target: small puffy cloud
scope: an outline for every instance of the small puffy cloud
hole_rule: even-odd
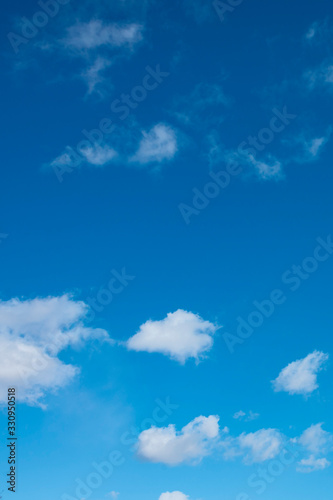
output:
[[[130,159],[130,161],[142,164],[155,163],[160,163],[166,160],[171,160],[176,155],[178,148],[176,132],[173,128],[160,122],[147,132],[143,131],[143,137],[140,143],[137,152]]]
[[[260,415],[251,411],[248,413],[243,412],[245,411],[240,410],[233,415],[233,418],[237,420],[252,421],[258,418]]]
[[[65,364],[57,357],[58,353],[70,346],[80,346],[90,339],[108,340],[108,335],[105,330],[86,327],[83,322],[89,306],[79,301],[74,301],[68,294],[58,297],[39,298],[28,300],[12,299],[8,301],[0,301],[0,348],[3,358],[0,368],[0,403],[5,403],[7,396],[6,392],[9,386],[17,387],[19,400],[30,405],[43,406],[42,400],[45,395],[67,385],[79,371],[75,366]]]
[[[252,433],[242,433],[237,439],[239,448],[244,454],[244,461],[249,464],[254,463],[258,463],[275,458],[282,449],[283,438],[280,432],[275,429],[262,429]]]
[[[317,377],[318,372],[322,370],[329,356],[323,352],[315,351],[304,358],[293,362],[283,369],[275,380],[272,381],[273,386],[275,391],[278,392],[284,391],[292,395],[297,394],[308,395],[318,388]]]
[[[173,313],[168,313],[165,319],[158,321],[149,320],[141,326],[138,332],[126,342],[127,348],[131,350],[161,353],[168,356],[182,364],[188,359],[193,358],[198,361],[206,352],[210,350],[213,344],[213,335],[218,327],[208,321],[203,320],[199,315],[180,309]]]
[[[325,458],[317,458],[313,455],[312,454],[309,458],[303,459],[298,462],[296,470],[299,472],[304,473],[309,473],[320,470],[323,470],[329,467],[332,464]]]
[[[175,491],[173,492],[166,492],[160,495],[159,500],[189,500],[189,496],[179,491]]]
[[[331,434],[323,429],[322,428],[323,424],[320,423],[312,426],[305,430],[298,440],[298,443],[309,451],[314,454],[319,454],[324,453],[330,448],[332,448],[333,438]]]
[[[109,497],[113,498],[112,499],[116,500],[120,494],[121,493],[114,491],[109,492],[106,496]]]
[[[113,160],[117,156],[117,152],[107,144],[100,144],[94,143],[96,144],[92,144],[88,147],[80,149],[80,153],[84,158],[87,163],[94,166],[103,166],[107,164]]]
[[[172,466],[180,464],[185,462],[196,463],[200,462],[202,458],[210,454],[218,439],[219,433],[219,417],[213,415],[208,417],[200,416],[196,418],[179,431],[171,423],[168,427],[158,428],[154,426],[149,429],[142,432],[138,438],[138,456],[150,462],[159,463],[163,463]]]
[[[103,143],[89,143],[86,141],[88,145],[76,150],[70,147],[66,147],[64,153],[57,157],[48,164],[47,167],[53,169],[61,178],[64,173],[69,173],[83,164],[90,165],[94,167],[101,167],[108,164],[118,156],[117,151],[107,144]]]
[[[133,23],[123,24],[119,24],[113,23],[107,24],[100,20],[95,19],[85,23],[79,22],[74,25],[69,27],[67,31],[67,35],[63,42],[66,46],[81,50],[89,50],[98,48],[103,46],[116,47],[124,47],[122,46],[132,47],[142,40],[142,33],[143,29],[142,25]]]

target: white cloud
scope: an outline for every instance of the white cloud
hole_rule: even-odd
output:
[[[325,458],[316,458],[315,456],[311,455],[309,458],[300,460],[297,465],[296,471],[303,473],[310,473],[315,471],[322,470],[327,468],[331,465],[329,461]]]
[[[241,410],[237,412],[233,415],[233,417],[234,419],[241,420],[246,416],[246,413]]]
[[[42,400],[47,392],[56,390],[68,384],[79,371],[76,367],[63,363],[56,355],[69,346],[79,346],[90,339],[109,339],[106,330],[92,328],[84,326],[84,318],[89,308],[83,302],[75,301],[68,295],[58,297],[39,298],[28,300],[12,299],[8,301],[0,301],[0,350],[2,354],[2,362],[0,366],[0,402],[6,402],[6,391],[9,386],[18,387],[17,395],[20,401],[33,405],[43,406]]]
[[[169,126],[162,123],[159,123],[147,132],[145,131],[142,132],[143,136],[138,149],[134,156],[130,158],[130,161],[145,164],[153,162],[159,163],[167,160],[171,160],[176,154],[178,149],[176,131]]]
[[[327,19],[323,21],[316,21],[312,23],[305,35],[306,42],[312,45],[317,44],[317,45],[324,44],[328,45],[332,37],[332,30]]]
[[[330,126],[324,135],[321,135],[316,137],[308,138],[303,134],[291,140],[284,141],[284,143],[292,147],[297,149],[297,155],[291,156],[291,160],[300,163],[311,162],[317,160],[322,152],[322,151],[329,140],[331,136],[332,130]]]
[[[272,155],[263,155],[262,159],[258,159],[255,155],[245,150],[241,152],[235,151],[225,150],[223,146],[217,144],[216,139],[211,134],[210,138],[211,146],[208,156],[210,163],[212,164],[220,162],[223,157],[225,162],[235,162],[244,168],[244,176],[254,175],[259,179],[266,181],[274,180],[275,181],[281,180],[284,176],[282,163]]]
[[[67,36],[63,41],[66,46],[81,50],[89,50],[98,48],[103,46],[116,47],[122,47],[126,46],[130,48],[142,40],[142,33],[143,29],[142,25],[133,23],[131,24],[117,24],[115,23],[107,24],[100,20],[96,19],[86,23],[80,22],[68,28],[67,32]]]
[[[72,148],[68,147],[65,148],[65,152],[48,164],[49,168],[58,169],[65,172],[71,172],[73,168],[77,168],[82,163],[97,167],[106,165],[116,158],[119,154],[111,147],[104,143],[90,143],[90,146],[79,149],[76,153]]]
[[[322,429],[322,423],[311,426],[305,430],[298,440],[299,443],[309,451],[314,454],[321,454],[326,452],[330,446],[332,448],[332,435],[328,432]]]
[[[291,363],[281,371],[279,375],[272,383],[275,391],[278,392],[284,391],[290,394],[297,394],[308,395],[318,388],[317,377],[318,372],[323,369],[323,367],[329,356],[323,352],[315,351],[302,359],[298,360]]]
[[[219,433],[219,416],[211,416],[207,417],[201,416],[196,418],[178,432],[173,424],[163,428],[158,428],[154,426],[140,434],[138,440],[138,455],[145,460],[156,463],[162,463],[173,466],[184,462],[197,463],[204,457],[210,454],[217,441]]]
[[[98,85],[104,81],[102,74],[104,70],[111,66],[111,61],[103,57],[97,57],[94,63],[87,69],[82,73],[82,77],[85,81],[88,87],[88,94],[93,93]]]
[[[127,348],[131,350],[161,353],[166,355],[174,359],[183,364],[189,358],[194,358],[198,361],[206,352],[210,350],[213,344],[213,340],[212,336],[218,327],[208,321],[206,321],[196,314],[179,309],[173,313],[168,313],[167,317],[159,321],[155,321],[149,320],[141,326],[138,332],[127,341]]]
[[[61,41],[59,47],[65,49],[66,55],[68,55],[81,58],[86,68],[79,75],[88,86],[88,94],[93,94],[98,88],[100,95],[104,95],[100,90],[101,84],[106,81],[102,73],[118,59],[132,51],[135,47],[143,38],[143,25],[136,23],[125,23],[121,24],[113,23],[106,23],[98,19],[93,19],[88,22],[78,22],[67,29],[67,35]],[[53,49],[54,45],[50,45],[48,49]]]
[[[233,415],[233,418],[237,420],[252,421],[258,418],[260,415],[251,411],[248,414],[241,410],[240,410]]]
[[[275,429],[262,429],[252,433],[242,433],[237,439],[240,450],[245,454],[244,461],[249,464],[253,463],[257,463],[272,459],[279,454],[282,448],[283,438],[279,431]]]
[[[159,500],[189,500],[189,496],[179,491],[175,491],[173,492],[166,492],[160,495]]]
[[[304,458],[297,463],[297,471],[303,473],[308,473],[319,470],[322,470],[330,466],[330,462],[324,457],[320,456],[328,452],[331,452],[333,448],[333,438],[332,434],[322,429],[323,424],[319,423],[311,426],[303,432],[299,438],[295,438],[293,441],[302,447],[306,452],[310,454],[308,458]]]
[[[260,179],[265,180],[280,179],[282,175],[282,165],[280,161],[273,157],[271,155],[267,156],[266,160],[257,160],[254,156],[249,154],[248,157],[248,164],[253,167],[255,173]]]
[[[79,150],[82,156],[83,156],[88,164],[95,166],[103,166],[107,164],[117,156],[117,152],[109,146],[105,144],[99,144],[95,143],[87,148]]]
[[[318,22],[314,22],[309,29],[306,34],[305,37],[308,41],[311,41],[316,35],[318,31],[318,26],[319,28]]]

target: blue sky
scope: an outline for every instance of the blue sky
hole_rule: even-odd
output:
[[[0,22],[2,43],[1,126],[2,150],[0,250],[1,254],[0,339],[2,362],[0,369],[1,434],[6,438],[6,388],[16,386],[18,399],[17,500],[107,500],[307,500],[331,498],[333,447],[332,409],[332,321],[330,289],[333,274],[332,217],[332,155],[333,29],[332,8],[323,0],[316,3],[246,0],[209,1],[101,0],[34,2],[29,0],[4,5]],[[7,449],[0,449],[0,492],[6,499]]]

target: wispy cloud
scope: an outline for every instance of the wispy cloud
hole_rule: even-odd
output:
[[[325,146],[329,141],[331,137],[332,133],[332,127],[328,127],[324,135],[312,136],[311,138],[309,134],[303,133],[294,137],[290,139],[283,140],[284,145],[290,148],[290,153],[288,161],[289,162],[305,163],[312,162],[318,160],[320,156],[323,151]]]
[[[316,45],[325,44],[329,42],[329,38],[332,38],[333,32],[332,28],[329,23],[328,19],[317,21],[313,22],[305,34],[305,38],[306,42],[312,45]]]
[[[143,27],[141,24],[131,23],[126,24],[106,23],[97,19],[93,19],[86,23],[79,22],[68,28],[66,37],[61,42],[67,47],[85,51],[106,46],[113,48],[125,47],[131,49],[143,39]]]
[[[313,455],[312,454],[309,458],[305,458],[299,461],[297,465],[297,471],[303,473],[309,473],[320,470],[323,470],[329,467],[332,464],[325,458],[317,458]]]
[[[95,167],[101,167],[109,164],[110,162],[118,157],[118,153],[110,146],[104,143],[93,143],[87,141],[88,145],[77,149],[77,151],[70,147],[66,147],[64,152],[49,163],[46,167],[54,170],[57,176],[61,177],[65,172],[69,173],[83,165],[89,165]]]
[[[88,89],[88,94],[92,94],[96,89],[98,85],[104,82],[104,78],[103,73],[107,68],[111,66],[112,61],[102,57],[97,57],[93,64],[86,69],[82,73],[82,79],[86,82]]]
[[[177,97],[174,102],[171,112],[174,117],[183,125],[199,128],[205,128],[208,126],[217,125],[224,121],[224,113],[221,111],[230,106],[231,100],[225,93],[223,87],[219,84],[200,83],[196,85],[189,95]]]
[[[319,67],[312,69],[308,70],[304,73],[303,77],[309,90],[311,90],[325,86],[330,89],[332,89],[333,79],[333,60],[329,60],[322,63]]]
[[[255,420],[260,417],[259,413],[255,413],[251,411],[248,413],[245,412],[241,410],[237,412],[233,415],[233,417],[234,419],[242,421],[243,420],[248,422],[251,421]]]

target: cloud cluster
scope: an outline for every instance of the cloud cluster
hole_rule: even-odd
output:
[[[164,123],[157,123],[152,128],[147,131],[140,131],[143,137],[137,146],[135,154],[128,154],[132,144],[127,145],[127,134],[125,130],[121,130],[117,136],[116,134],[111,138],[116,145],[110,144],[102,140],[94,142],[85,140],[80,142],[75,150],[67,146],[63,153],[48,164],[48,168],[51,168],[62,173],[66,172],[70,172],[81,165],[89,165],[93,167],[102,167],[112,163],[123,163],[130,166],[143,165],[147,167],[172,160],[178,150],[178,141],[176,131],[170,126]],[[121,149],[125,151],[120,152]]]
[[[322,428],[323,424],[319,423],[320,424],[313,425],[306,429],[300,437],[294,441],[311,454],[306,458],[304,458],[297,463],[297,472],[308,473],[318,470],[322,470],[330,466],[330,463],[323,455],[333,450],[333,436]]]
[[[138,456],[147,461],[155,463],[161,463],[171,466],[179,465],[184,463],[196,465],[205,457],[214,453],[220,454],[224,460],[233,460],[238,457],[247,465],[258,464],[275,459],[287,445],[295,447],[295,455],[301,454],[302,458],[297,464],[296,468],[298,472],[310,472],[328,467],[330,463],[323,455],[333,450],[333,436],[322,429],[322,424],[313,425],[304,431],[300,437],[289,439],[282,434],[278,429],[270,428],[264,428],[248,433],[243,432],[238,436],[232,436],[227,427],[220,429],[218,416],[205,417],[201,416],[196,418],[178,432],[173,424],[166,427],[158,428],[154,426],[142,432],[138,437],[137,450]]]
[[[187,359],[192,358],[198,361],[204,354],[210,350],[213,344],[213,335],[217,329],[216,325],[204,320],[196,314],[180,309],[173,313],[168,313],[166,318],[162,320],[156,321],[149,320],[141,326],[138,332],[127,341],[127,348],[131,350],[161,353],[183,364]]]
[[[0,366],[0,402],[4,403],[6,399],[6,391],[9,386],[16,386],[19,400],[28,404],[43,406],[42,400],[46,393],[56,390],[68,384],[79,371],[77,367],[63,363],[57,355],[69,346],[81,346],[90,339],[108,340],[108,335],[105,330],[92,328],[84,326],[84,320],[88,307],[82,302],[73,300],[70,296],[64,295],[57,297],[37,298],[29,300],[12,299],[8,301],[0,301],[0,349],[2,353],[2,362]]]

